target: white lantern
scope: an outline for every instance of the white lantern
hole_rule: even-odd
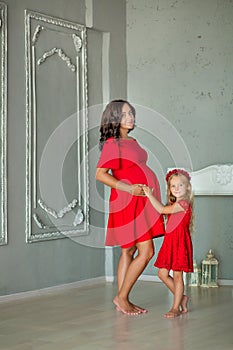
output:
[[[214,255],[211,249],[210,249],[206,257],[202,262],[202,271],[201,286],[204,287],[218,287],[218,266],[219,262],[218,261],[214,256]]]

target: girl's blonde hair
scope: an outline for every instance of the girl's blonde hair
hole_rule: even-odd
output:
[[[193,212],[194,200],[194,196],[192,190],[192,186],[190,181],[190,177],[187,177],[185,174],[181,173],[173,173],[175,174],[171,174],[167,180],[167,204],[170,205],[174,204],[176,201],[176,197],[173,196],[170,189],[170,185],[172,178],[177,177],[179,177],[183,179],[187,185],[187,190],[185,199],[188,200],[191,206],[191,216],[189,229],[191,234],[192,233],[194,229],[194,217]]]

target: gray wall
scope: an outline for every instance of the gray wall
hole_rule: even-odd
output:
[[[158,112],[175,126],[190,154],[194,170],[213,164],[232,162],[232,119],[230,115],[232,108],[232,77],[230,67],[233,48],[231,44],[233,6],[231,1],[197,0],[175,1],[127,0],[127,20],[124,0],[93,0],[93,28],[88,30],[88,61],[89,107],[102,103],[102,73],[101,58],[102,32],[110,33],[109,75],[109,99],[121,97],[126,97],[128,88],[128,98],[132,102]],[[63,239],[30,244],[25,243],[25,106],[24,29],[24,8],[80,23],[85,25],[85,0],[28,1],[6,0],[8,7],[8,137],[8,245],[0,247],[0,262],[1,268],[0,295],[36,289],[101,276],[105,273],[104,268],[105,254],[104,249],[76,243],[68,239]],[[197,197],[195,201],[195,213],[194,254],[199,263],[209,248],[213,249],[220,261],[220,279],[233,279],[232,267],[232,197]],[[148,129],[143,129],[143,115],[138,114],[137,119],[140,127],[134,131],[134,135],[149,149],[151,166],[157,171],[164,193],[163,174],[169,166],[173,166],[172,158],[153,134],[148,134]],[[98,153],[96,147],[98,139],[98,123],[93,121],[94,128],[90,130],[90,150],[94,149],[90,165],[90,188],[95,187],[94,173]],[[104,226],[104,218],[101,207],[99,212],[91,208],[91,221],[93,226]],[[151,263],[144,274],[155,274],[156,272]],[[114,265],[117,266],[119,250],[114,248]],[[90,117],[100,119],[101,108],[97,108],[98,112]],[[96,233],[94,229],[89,232],[90,242]],[[97,190],[103,196],[103,187],[98,184]],[[162,240],[160,239],[155,242],[158,250]],[[96,194],[90,193],[91,202]],[[158,158],[153,163],[153,153]],[[127,40],[127,64],[126,61],[126,38]]]
[[[54,1],[40,0],[6,0],[5,2],[8,6],[8,80],[9,84],[8,89],[8,241],[8,245],[0,247],[0,264],[1,268],[0,289],[0,295],[32,290],[105,275],[104,267],[105,255],[104,249],[89,247],[85,244],[78,244],[68,238],[50,241],[27,244],[25,234],[25,152],[26,148],[25,141],[26,137],[25,124],[25,74],[24,41],[24,9],[28,9],[79,23],[85,24],[85,0],[58,0]],[[110,32],[110,55],[109,59],[111,71],[110,78],[111,98],[126,95],[126,61],[125,38],[125,1],[119,1],[107,0],[94,1],[93,36],[89,33],[91,38],[101,35],[101,31]],[[90,62],[90,69],[88,73],[89,95],[89,107],[93,104],[102,103],[100,63],[102,46],[96,47],[89,47]],[[98,137],[98,131],[94,130],[92,139],[89,147],[94,147]],[[95,164],[90,164],[90,181],[95,181],[93,176]],[[96,75],[99,79],[98,90],[94,88],[96,83]],[[94,64],[95,50],[99,61]],[[91,222],[95,221],[94,215],[91,211]],[[95,117],[100,121],[100,114]],[[98,221],[105,220],[101,217]]]
[[[232,71],[232,62],[233,48],[232,44],[233,22],[233,2],[228,0],[189,0],[181,1],[162,0],[127,0],[127,49],[128,71],[128,99],[133,103],[148,107],[158,112],[174,125],[188,149],[192,162],[193,169],[198,170],[211,164],[232,163],[232,132],[233,128],[232,107],[233,100],[232,89],[233,80]],[[232,222],[233,204],[232,197],[204,197],[195,198],[195,230],[193,238],[194,246],[194,255],[199,264],[208,251],[211,247],[220,261],[220,279],[233,279],[232,262],[233,243],[232,238]],[[166,172],[167,167],[182,164],[175,164],[155,139],[159,134],[159,129],[152,140],[156,148],[151,148],[152,142],[148,143],[148,128],[146,133],[139,129],[136,135],[140,137],[140,141],[149,147],[150,151],[155,154],[159,161],[159,166]],[[153,274],[157,271],[150,265],[145,274]],[[138,115],[138,121],[142,126],[144,115]],[[164,189],[164,180],[159,171],[160,181]],[[156,243],[157,250],[161,243],[158,239]],[[176,152],[175,141],[171,151]]]

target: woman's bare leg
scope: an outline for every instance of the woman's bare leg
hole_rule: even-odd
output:
[[[129,301],[129,294],[133,286],[140,275],[143,271],[154,254],[154,249],[152,240],[148,240],[148,241],[137,243],[138,255],[133,259],[129,265],[122,284],[121,285],[120,289],[117,294],[113,301],[116,306],[124,313],[129,314],[137,314],[142,313],[144,309],[137,306],[133,304]]]
[[[163,269],[159,269],[158,275],[159,277],[169,289],[173,294],[175,297],[175,292],[177,291],[178,293],[179,286],[184,292],[183,273],[182,271],[174,271],[173,275],[174,277],[172,277],[169,275],[169,271],[167,269],[161,268]],[[182,294],[182,297],[180,302],[179,309],[181,308],[181,313],[185,313],[188,312],[187,304],[189,299],[187,295]],[[180,277],[180,274],[181,276],[181,281],[177,284],[175,286],[175,282],[174,278],[177,277],[176,280],[178,279],[179,281]]]
[[[134,258],[134,255],[137,249],[136,245],[132,247],[126,248],[122,248],[121,255],[119,259],[117,275],[118,287],[118,292],[119,292],[123,283],[126,274],[128,269]],[[131,305],[139,311],[141,312],[145,312],[145,310],[130,302]],[[120,311],[119,307],[116,307],[117,310]]]
[[[136,246],[132,246],[134,247],[124,248],[122,248],[121,253],[121,255],[119,259],[117,275],[118,289],[118,293],[119,291],[125,278],[125,276],[129,267],[133,259],[134,253],[135,253],[137,249]]]

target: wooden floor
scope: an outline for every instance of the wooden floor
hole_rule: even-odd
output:
[[[66,290],[45,295],[0,303],[0,349],[23,350],[73,350],[80,349],[87,350],[91,349],[96,350],[106,349],[111,350],[144,350],[148,349],[165,350],[233,350],[233,288],[224,286],[213,289],[206,289],[194,287],[187,289],[191,297],[189,313],[173,320],[163,318],[163,313],[169,310],[172,300],[171,296],[162,283],[155,283],[138,281],[132,292],[132,299],[137,303],[149,309],[148,314],[136,316],[128,316],[115,311],[112,300],[116,290],[116,285],[110,283]]]

